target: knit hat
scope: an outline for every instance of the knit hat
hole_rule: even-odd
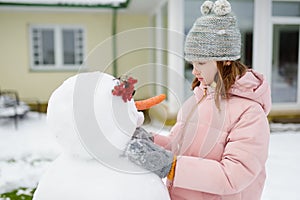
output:
[[[231,7],[230,3],[226,0],[217,0],[216,2],[206,1],[202,4],[201,9],[202,16],[197,19],[194,23],[186,38],[185,45],[185,58],[187,62],[206,60],[222,61],[227,60],[236,60],[240,58],[241,44],[241,37],[239,29],[237,25],[237,20],[235,15],[231,11]]]

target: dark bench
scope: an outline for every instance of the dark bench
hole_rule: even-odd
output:
[[[0,118],[10,118],[14,120],[15,128],[19,127],[18,126],[18,120],[19,118],[23,118],[26,114],[26,113],[30,111],[30,109],[28,105],[25,102],[21,101],[20,102],[19,96],[17,92],[12,90],[0,90]]]

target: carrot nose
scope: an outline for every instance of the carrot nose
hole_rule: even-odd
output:
[[[138,111],[139,110],[145,110],[150,108],[160,103],[164,100],[166,99],[166,95],[165,94],[161,94],[144,100],[136,101],[135,100],[135,105]]]

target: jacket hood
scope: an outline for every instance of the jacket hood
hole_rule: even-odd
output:
[[[271,106],[271,94],[269,85],[266,81],[263,75],[259,73],[249,69],[246,73],[246,74],[241,77],[239,77],[233,85],[230,91],[232,95],[252,100],[260,104],[264,111],[266,115],[270,112]]]

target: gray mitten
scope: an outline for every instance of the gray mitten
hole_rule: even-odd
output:
[[[137,127],[132,137],[132,139],[142,139],[151,140],[153,143],[154,139],[154,138],[152,134],[148,132],[144,129],[141,127]]]
[[[127,146],[126,150],[125,151],[125,155],[127,155],[130,161],[148,170],[153,172],[159,176],[161,178],[163,178],[167,176],[170,171],[174,157],[173,153],[153,143],[152,141],[143,139],[132,139]]]

